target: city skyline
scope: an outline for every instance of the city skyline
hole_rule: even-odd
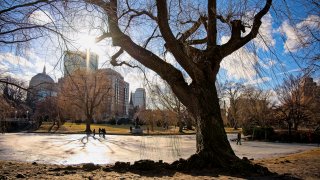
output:
[[[130,90],[130,83],[126,82],[123,77],[120,73],[112,69],[108,68],[96,69],[92,66],[91,70],[100,72],[109,79],[112,85],[112,95],[111,99],[108,99],[106,103],[107,103],[106,115],[111,117],[114,113],[118,116],[128,116],[129,110],[129,98],[133,98],[134,100],[134,106],[140,106],[140,108],[146,108],[146,93],[144,88],[139,88],[135,89],[135,93],[133,93],[134,97],[132,97],[132,92],[129,97],[129,92],[134,91],[134,89]],[[29,102],[33,101],[33,103],[41,100],[48,96],[56,96],[59,92],[59,84],[63,83],[66,76],[71,75],[79,68],[79,70],[86,70],[86,65],[81,64],[85,57],[77,56],[77,62],[81,62],[79,67],[79,63],[75,64],[71,64],[72,58],[68,57],[67,61],[70,63],[68,68],[70,69],[66,75],[62,77],[56,82],[46,73],[46,67],[44,66],[42,72],[34,75],[31,79],[27,88],[36,95],[32,95],[29,92],[27,96],[27,101]],[[98,58],[94,60],[98,63]],[[67,52],[65,56],[68,56]],[[73,65],[74,67],[70,67]]]

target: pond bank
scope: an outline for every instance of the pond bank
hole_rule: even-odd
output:
[[[206,170],[186,172],[182,172],[170,170],[139,171],[112,171],[112,166],[108,165],[90,166],[92,167],[97,167],[89,169],[90,165],[60,165],[44,164],[7,161],[0,160],[0,179],[14,179],[18,178],[39,179],[107,179],[152,179],[156,178],[163,179],[227,179],[232,178],[245,179],[250,177],[244,177],[240,175],[230,175],[212,170]],[[289,178],[287,177],[306,179],[320,179],[319,169],[320,159],[320,148],[314,149],[295,154],[293,154],[276,158],[270,158],[255,160],[254,162],[266,167],[271,171],[280,174],[278,177]],[[274,178],[272,177],[262,177],[265,178]],[[285,176],[281,175],[285,174]]]

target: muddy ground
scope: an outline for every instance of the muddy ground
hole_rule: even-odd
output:
[[[240,175],[241,173],[234,175],[217,171],[212,169],[207,170],[183,172],[173,171],[175,170],[160,169],[149,171],[141,171],[133,170],[129,171],[119,170],[113,170],[112,165],[106,165],[98,166],[91,164],[85,164],[68,166],[20,162],[8,161],[0,161],[0,180],[5,179],[15,179],[19,178],[36,179],[113,179],[191,179],[231,179],[252,178],[252,177]],[[255,177],[253,178],[262,179],[278,178],[293,179],[297,178],[300,179],[320,179],[320,148],[316,148],[312,150],[286,156],[257,160],[252,161],[266,167],[271,171],[279,174],[266,177]]]

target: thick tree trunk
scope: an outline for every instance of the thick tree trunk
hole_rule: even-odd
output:
[[[223,122],[220,111],[219,101],[214,83],[206,83],[204,86],[202,82],[201,85],[196,88],[195,96],[197,100],[197,107],[196,111],[193,111],[196,119],[196,127],[197,132],[196,136],[197,152],[197,156],[204,160],[206,164],[210,164],[216,166],[221,166],[226,167],[230,165],[234,161],[239,159],[234,153],[227,138],[226,133],[224,129]]]

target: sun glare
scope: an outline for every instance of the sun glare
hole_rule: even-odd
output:
[[[97,50],[97,44],[95,42],[95,37],[91,35],[85,34],[79,34],[77,42],[77,46],[79,46],[78,48],[81,50],[86,50],[90,49],[88,50],[95,52],[93,51]]]

